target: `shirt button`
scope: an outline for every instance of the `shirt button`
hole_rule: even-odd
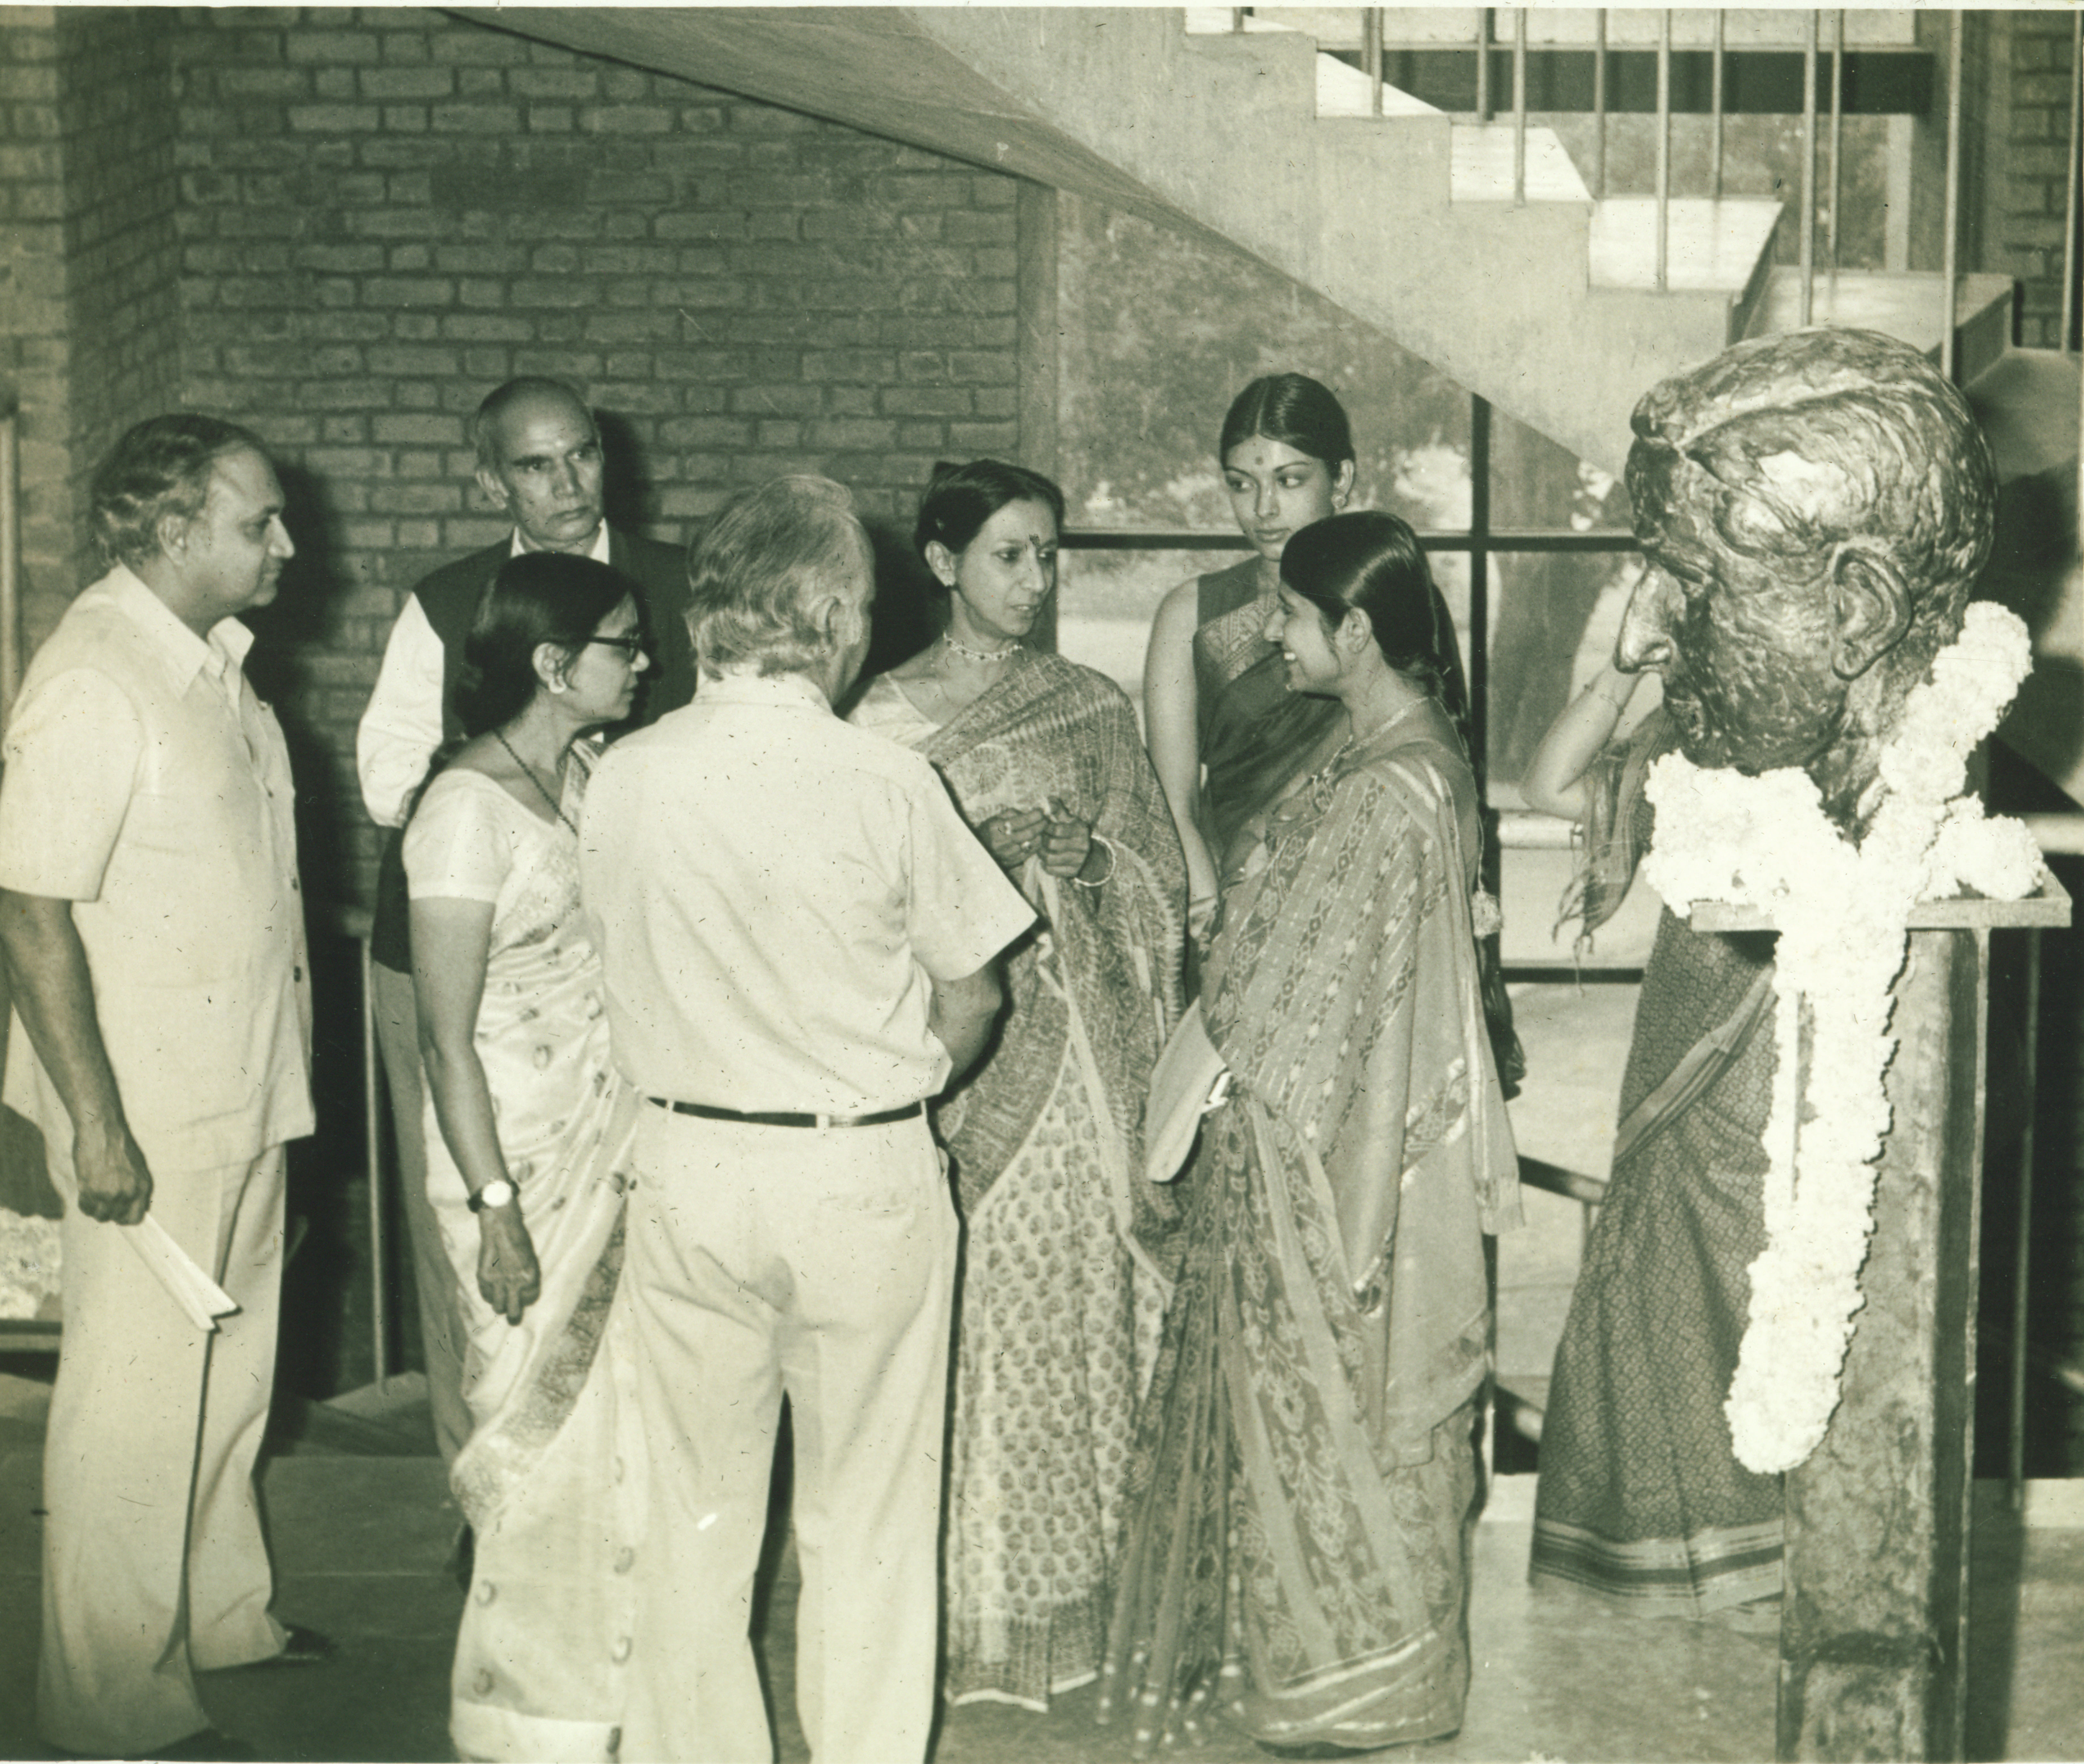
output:
[[[618,1575],[627,1574],[633,1566],[634,1553],[633,1548],[625,1546],[618,1552],[613,1564],[613,1571]]]
[[[299,965],[293,967],[293,982],[301,983],[304,977],[303,968]]]
[[[626,1661],[632,1650],[631,1639],[626,1636],[617,1639],[612,1651],[612,1660],[618,1664]]]
[[[293,877],[290,881],[290,887],[293,892],[300,892],[300,880]]]

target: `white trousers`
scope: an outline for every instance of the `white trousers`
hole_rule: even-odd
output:
[[[924,1121],[828,1130],[758,1126],[676,1116],[646,1104],[637,1139],[621,1302],[629,1305],[646,1454],[649,1516],[638,1562],[637,1645],[621,1756],[632,1763],[767,1764],[773,1752],[748,1634],[752,1586],[765,1526],[773,1452],[782,1396],[789,1397],[794,1448],[793,1520],[803,1578],[795,1657],[798,1712],[816,1764],[904,1764],[923,1758],[932,1718],[938,1628],[937,1541],[942,1475],[951,1302],[959,1230],[938,1153]]]
[[[373,961],[369,964],[375,1029],[392,1126],[434,1431],[443,1463],[451,1465],[471,1431],[472,1418],[462,1392],[466,1330],[455,1288],[455,1274],[443,1245],[439,1223],[426,1191],[427,1157],[424,1137],[424,1079],[417,1035],[417,1005],[412,977]]]
[[[93,1221],[69,1203],[62,1223],[62,1342],[46,1438],[39,1724],[44,1738],[61,1749],[95,1756],[147,1755],[209,1725],[192,1673],[246,1664],[281,1652],[286,1633],[268,1613],[273,1584],[252,1476],[268,1418],[273,1376],[282,1250],[284,1150],[277,1145],[249,1163],[202,1171],[155,1171],[150,1213],[241,1308],[209,1334],[189,1321],[116,1226]],[[53,1179],[63,1194],[74,1192],[68,1151],[52,1151]]]

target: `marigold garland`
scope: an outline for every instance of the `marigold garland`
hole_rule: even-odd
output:
[[[1891,1120],[1883,1079],[1895,1050],[1891,988],[1905,960],[1908,919],[1918,901],[1955,895],[1964,885],[1991,899],[2018,899],[2034,891],[2043,872],[2040,854],[2023,822],[1985,817],[1980,803],[1962,796],[1968,756],[1992,731],[2031,665],[2031,640],[2022,621],[1992,602],[1969,604],[1959,639],[1935,658],[1929,680],[1908,695],[1899,727],[1879,757],[1883,800],[1857,846],[1825,816],[1815,782],[1796,768],[1754,776],[1695,766],[1675,753],[1657,761],[1646,784],[1657,819],[1644,875],[1680,911],[1692,902],[1717,901],[1763,910],[1777,927],[1775,1079],[1764,1141],[1770,1162],[1763,1197],[1767,1246],[1750,1266],[1751,1314],[1726,1406],[1739,1461],[1762,1474],[1794,1469],[1815,1451],[1836,1409],[1870,1236],[1877,1160]],[[1807,1120],[1797,1091],[1798,1038],[1805,1018],[1810,1031]]]

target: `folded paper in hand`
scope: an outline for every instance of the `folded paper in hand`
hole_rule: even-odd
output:
[[[1199,1000],[1190,1006],[1173,1031],[1154,1067],[1145,1118],[1146,1176],[1153,1181],[1169,1181],[1179,1173],[1191,1151],[1201,1117],[1222,1105],[1227,1096],[1231,1075],[1206,1031]]]
[[[199,1330],[209,1333],[217,1329],[216,1317],[236,1312],[240,1307],[210,1278],[150,1212],[136,1227],[120,1227],[138,1253]]]

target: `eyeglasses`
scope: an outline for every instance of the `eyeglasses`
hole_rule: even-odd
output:
[[[608,637],[596,636],[588,639],[588,643],[621,650],[625,656],[633,659],[638,655],[648,653],[649,645],[644,638],[633,636]]]

